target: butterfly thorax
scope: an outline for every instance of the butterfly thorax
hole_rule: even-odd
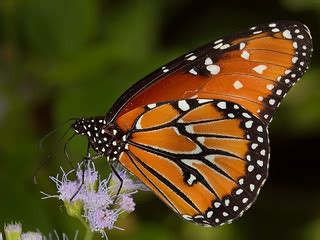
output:
[[[120,153],[124,150],[125,146],[126,135],[121,132],[115,125],[106,121],[104,117],[96,117],[92,118],[78,118],[72,126],[75,132],[80,135],[87,136],[91,146],[97,154],[106,156],[108,160],[114,160],[118,159]]]

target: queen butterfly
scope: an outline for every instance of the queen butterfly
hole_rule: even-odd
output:
[[[302,76],[309,67],[312,50],[312,44],[310,32],[306,26],[298,22],[280,21],[254,27],[212,42],[186,54],[170,62],[139,81],[126,91],[115,103],[105,116],[77,120],[73,125],[75,133],[88,136],[90,146],[94,149],[98,156],[106,156],[109,162],[118,162],[142,181],[164,202],[186,220],[206,226],[216,226],[231,222],[242,215],[254,202],[267,177],[270,153],[268,134],[268,126],[276,109],[289,90]]]

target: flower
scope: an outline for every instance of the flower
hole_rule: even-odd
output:
[[[22,232],[22,228],[21,223],[17,222],[16,223],[6,224],[4,226],[4,231],[6,239],[11,240],[16,240],[20,239],[20,236]]]
[[[42,240],[43,238],[42,234],[38,232],[25,232],[27,233],[22,233],[21,236],[21,240]]]
[[[22,232],[22,227],[21,223],[12,223],[10,224],[6,224],[4,225],[4,229],[6,240],[61,240],[69,240],[69,239],[66,234],[63,233],[61,238],[59,235],[54,229],[53,233],[55,234],[50,233],[48,237],[44,236],[40,231],[34,232],[32,231]],[[75,236],[74,234],[73,240],[77,240],[78,238],[78,231],[76,231]],[[1,231],[0,234],[0,240],[3,240],[3,237]]]
[[[91,210],[88,211],[86,216],[90,224],[90,225],[94,231],[99,231],[100,233],[104,229],[106,228],[110,230],[113,228],[114,228],[114,224],[118,218],[119,214],[116,211],[107,209],[99,208]]]
[[[115,168],[116,174],[112,172],[106,179],[102,179],[93,162],[91,161],[87,161],[79,164],[76,170],[65,172],[61,167],[62,176],[58,175],[50,178],[56,185],[57,189],[57,195],[51,195],[41,192],[45,195],[42,199],[53,198],[57,198],[63,201],[69,215],[77,218],[94,232],[99,232],[107,239],[106,230],[117,229],[122,229],[114,225],[122,213],[132,213],[135,209],[135,204],[132,196],[139,190],[148,190],[142,183],[134,181],[130,178],[125,170],[118,167]],[[75,173],[75,180],[70,180],[71,173]],[[123,183],[120,190],[121,182],[117,176],[120,176]]]
[[[122,195],[120,198],[119,204],[120,208],[124,211],[128,213],[133,212],[135,209],[135,204],[132,197],[128,195]]]
[[[43,238],[42,234],[38,232],[28,232],[22,233],[22,227],[21,223],[12,223],[10,224],[5,224],[4,229],[5,235],[7,240],[42,240]],[[2,240],[2,234],[0,234],[1,235],[0,239]]]

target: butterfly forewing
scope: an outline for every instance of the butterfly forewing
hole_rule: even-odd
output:
[[[116,103],[108,115],[110,119],[117,117],[135,108],[156,102],[193,98],[223,99],[237,103],[268,124],[273,116],[274,111],[293,84],[300,78],[309,66],[312,49],[312,44],[309,30],[302,23],[283,21],[254,27],[242,32],[215,41],[189,53],[167,64],[140,81],[128,90]]]
[[[252,204],[267,176],[269,153],[269,147],[267,131],[263,122],[237,104],[222,100],[191,99],[150,104],[122,115],[116,122],[119,128],[128,132],[126,151],[122,153],[119,160],[121,164],[138,177],[147,185],[171,208],[186,219],[202,224],[213,225],[220,225],[229,222],[238,217]]]

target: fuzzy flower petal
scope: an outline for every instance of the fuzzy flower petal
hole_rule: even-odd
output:
[[[114,223],[115,223],[118,217],[118,215],[115,211],[106,209],[95,209],[97,210],[92,210],[88,212],[87,217],[88,220],[92,229],[95,231],[102,231],[106,228],[110,230],[111,229],[114,227]]]
[[[135,204],[132,197],[128,195],[122,195],[120,198],[119,204],[121,209],[128,213],[133,212],[135,209]]]
[[[78,200],[81,196],[79,191],[78,194],[76,194],[79,189],[81,190],[80,188],[80,184],[76,181],[70,182],[72,181],[65,181],[67,182],[62,182],[62,183],[58,189],[59,196],[59,200],[60,199],[64,201],[70,201],[74,196],[74,200]]]
[[[87,209],[88,209],[107,208],[113,201],[106,191],[96,191],[98,192],[92,191],[87,191],[85,195],[83,195],[82,199],[84,203],[84,207]]]
[[[84,178],[84,184],[88,187],[94,186],[98,180],[99,175],[95,168],[95,165],[92,163],[94,162],[89,161],[86,166],[85,171],[83,171],[83,165],[84,163],[79,164],[76,173],[79,182],[82,182],[82,178]]]
[[[21,240],[42,240],[43,238],[42,234],[38,232],[25,232],[27,233],[22,233],[21,236]]]

